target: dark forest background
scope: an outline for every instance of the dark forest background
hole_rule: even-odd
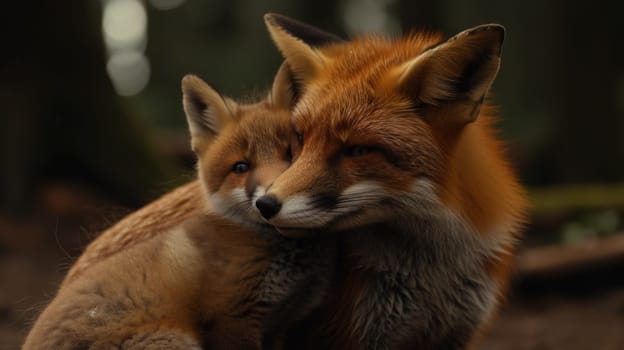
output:
[[[196,73],[230,97],[246,99],[268,89],[281,60],[264,26],[262,14],[275,11],[349,38],[369,31],[394,36],[416,29],[431,29],[449,36],[474,25],[493,22],[503,24],[507,29],[502,65],[493,89],[493,100],[499,107],[501,136],[508,141],[509,152],[533,200],[532,222],[527,231],[516,290],[518,295],[542,295],[570,282],[564,278],[589,278],[580,284],[608,286],[622,282],[621,272],[598,282],[590,279],[607,274],[624,260],[624,209],[624,26],[621,21],[624,5],[616,1],[503,1],[317,0],[294,1],[282,0],[140,0],[7,1],[0,12],[1,46],[0,72],[0,321],[7,325],[0,333],[16,345],[37,309],[30,307],[51,296],[66,267],[96,233],[123,215],[194,177],[186,124],[181,105],[180,79],[187,73]],[[624,294],[616,294],[616,309],[624,310]],[[560,348],[561,342],[545,342],[541,349]],[[624,325],[624,317],[607,323]]]

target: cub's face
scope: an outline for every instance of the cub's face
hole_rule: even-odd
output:
[[[199,157],[198,169],[200,178],[203,183],[213,210],[218,213],[239,223],[256,227],[270,227],[254,206],[255,200],[264,194],[275,178],[287,169],[291,160],[290,142],[294,135],[290,123],[290,115],[287,111],[272,108],[264,104],[247,106],[239,106],[235,121],[225,126]]]
[[[189,75],[182,80],[183,104],[190,130],[192,147],[198,158],[198,175],[206,192],[211,206],[210,210],[242,225],[254,228],[269,228],[274,226],[268,224],[254,205],[255,200],[262,195],[277,177],[289,167],[292,157],[290,147],[294,135],[291,124],[289,111],[279,89],[274,87],[268,98],[256,104],[241,105],[222,95],[202,80],[195,76]]]

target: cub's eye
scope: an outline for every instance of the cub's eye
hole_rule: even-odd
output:
[[[292,146],[290,145],[289,145],[286,151],[285,158],[288,162],[291,162],[293,158]]]
[[[236,162],[233,166],[231,171],[237,174],[240,174],[248,172],[250,169],[250,164],[247,162],[239,161],[241,162]]]
[[[361,145],[355,145],[347,148],[343,151],[343,155],[346,157],[362,157],[367,155],[373,152],[375,149],[374,147]]]

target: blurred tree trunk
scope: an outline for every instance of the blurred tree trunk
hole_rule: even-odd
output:
[[[149,139],[145,129],[125,107],[114,91],[105,69],[106,59],[100,28],[101,17],[99,3],[84,0],[58,1],[47,0],[36,2],[10,2],[4,5],[5,38],[9,39],[0,62],[0,102],[4,110],[2,118],[3,126],[0,130],[2,146],[0,157],[3,170],[0,174],[0,206],[14,211],[28,208],[37,191],[49,178],[84,182],[105,190],[111,197],[130,205],[135,205],[150,198],[166,185],[171,186],[176,172],[175,167],[159,157]]]
[[[624,177],[624,112],[618,104],[622,100],[621,92],[624,75],[624,67],[622,53],[622,38],[624,31],[621,22],[621,6],[614,3],[600,5],[589,2],[577,2],[573,4],[559,0],[556,7],[556,16],[551,27],[556,33],[556,39],[552,44],[551,50],[557,61],[553,73],[556,86],[553,101],[556,119],[550,141],[544,149],[535,167],[543,170],[551,178],[545,178],[545,182],[582,182],[621,181]],[[541,77],[536,77],[537,84]]]
[[[444,1],[421,1],[399,0],[397,3],[397,12],[401,26],[402,32],[406,33],[412,30],[426,29],[431,30],[440,31],[444,29],[443,13],[444,9]]]
[[[308,0],[299,3],[300,8],[298,12],[300,13],[297,18],[304,22],[309,23],[328,32],[333,33],[343,38],[346,38],[343,26],[343,14],[339,5],[338,7],[336,1],[328,0],[316,0],[312,1]]]

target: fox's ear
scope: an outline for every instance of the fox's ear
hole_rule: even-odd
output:
[[[499,70],[505,28],[496,24],[489,24],[475,27],[462,32],[442,43],[428,50],[393,70],[386,78],[385,82],[396,86],[401,92],[409,97],[417,108],[440,107],[453,107],[453,115],[458,123],[468,123],[474,121],[478,116],[485,97]]]
[[[264,17],[267,27],[274,42],[290,66],[295,78],[299,81],[304,83],[316,75],[319,70],[327,59],[317,48],[326,45],[343,41],[339,37],[312,26],[278,14],[266,14]]]
[[[272,105],[277,108],[286,109],[290,110],[295,104],[299,96],[299,89],[298,84],[287,62],[283,62],[278,71],[274,79],[270,95],[270,101]]]
[[[219,132],[224,126],[235,118],[236,114],[237,104],[232,100],[222,95],[197,76],[191,75],[186,75],[182,80],[183,105],[190,131],[193,151],[200,152]]]

